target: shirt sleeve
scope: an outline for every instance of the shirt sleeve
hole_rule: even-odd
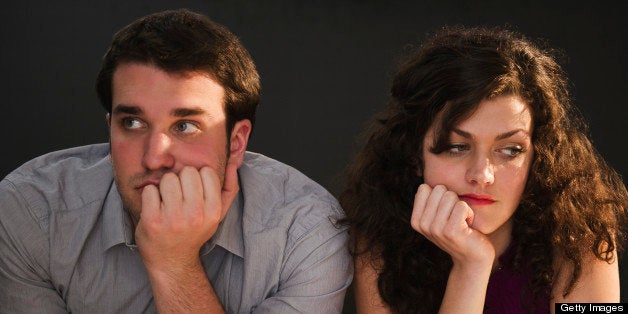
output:
[[[39,223],[37,217],[28,206],[23,195],[26,191],[18,189],[7,179],[0,181],[0,313],[66,313],[66,306],[60,295],[52,285],[49,274],[49,249],[48,238]]]
[[[295,244],[288,252],[281,277],[279,289],[274,295],[264,301],[254,309],[253,313],[341,313],[344,301],[345,293],[353,278],[353,263],[347,247],[348,235],[346,229],[335,226],[326,218],[321,223],[297,240]]]

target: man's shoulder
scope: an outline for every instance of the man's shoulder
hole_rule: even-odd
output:
[[[244,184],[254,188],[258,191],[264,191],[264,199],[273,196],[277,202],[288,204],[299,200],[303,198],[312,197],[333,203],[337,203],[334,197],[322,186],[298,170],[293,167],[271,158],[258,153],[246,152],[243,165],[240,170],[241,180],[245,181]]]
[[[69,148],[48,153],[35,158],[25,163],[6,176],[14,180],[21,177],[31,176],[34,174],[42,173],[59,174],[74,170],[79,171],[92,167],[102,162],[109,154],[109,144],[102,143]]]
[[[243,165],[240,169],[240,179],[244,197],[244,209],[245,217],[267,226],[280,225],[298,231],[306,232],[322,223],[328,223],[341,217],[342,211],[336,199],[323,187],[296,169],[290,166],[258,153],[246,152]]]
[[[91,145],[71,148],[49,153],[30,160],[6,176],[0,186],[0,193],[12,194],[15,198],[20,199],[38,216],[46,215],[49,210],[68,210],[104,198],[110,187],[113,177],[109,156],[109,144],[96,144]]]

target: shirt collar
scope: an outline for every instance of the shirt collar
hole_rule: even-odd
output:
[[[102,218],[103,230],[101,234],[103,248],[106,250],[116,245],[121,244],[134,245],[132,224],[129,216],[123,208],[122,201],[114,180],[112,183],[103,205],[102,214]]]
[[[201,255],[207,254],[216,245],[220,246],[233,254],[242,258],[244,255],[244,245],[242,225],[242,220],[243,194],[241,190],[234,199],[228,210],[227,214],[210,240],[201,250]]]
[[[260,159],[267,159],[261,155],[246,151],[244,161],[238,171],[238,175],[240,190],[230,207],[225,217],[212,238],[201,250],[201,255],[207,254],[217,244],[238,257],[243,257],[245,247],[244,234],[247,224],[252,222],[256,225],[263,225],[269,219],[268,215],[274,211],[259,209],[275,208],[285,203],[283,191],[277,186],[282,186],[268,180],[275,177],[285,178],[283,173],[278,174],[276,169],[265,165],[269,162]],[[249,225],[248,230],[253,229]]]
[[[272,216],[277,212],[267,209],[284,207],[287,201],[286,197],[285,182],[290,175],[287,171],[288,168],[280,169],[276,167],[276,161],[270,163],[269,158],[259,154],[247,151],[244,157],[244,161],[239,170],[240,188],[244,201],[242,208],[242,218],[244,223],[251,222],[261,225],[266,225],[269,221],[273,220]]]

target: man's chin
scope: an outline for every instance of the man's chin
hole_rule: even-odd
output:
[[[126,196],[121,194],[122,201],[123,205],[123,208],[129,215],[134,224],[135,225],[136,225],[140,218],[141,210],[141,201],[131,200],[127,197]]]

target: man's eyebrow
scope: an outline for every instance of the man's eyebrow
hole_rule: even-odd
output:
[[[136,106],[122,105],[118,105],[114,108],[113,113],[116,114],[122,114],[122,113],[134,115],[140,115],[143,113],[142,109]]]
[[[177,108],[172,110],[170,114],[173,116],[178,117],[183,117],[199,115],[205,114],[206,112],[204,109],[196,107],[192,108]]]
[[[516,129],[498,135],[496,136],[496,140],[500,140],[508,138],[520,132],[529,137],[529,133],[526,131],[522,129]]]

